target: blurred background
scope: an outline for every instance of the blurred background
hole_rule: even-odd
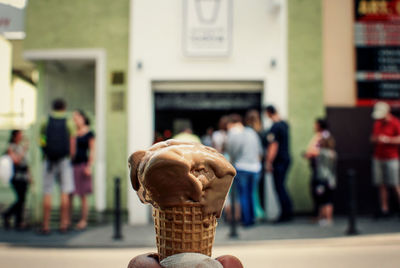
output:
[[[22,129],[29,146],[27,157],[33,180],[27,193],[24,214],[30,229],[23,233],[9,231],[1,233],[0,242],[25,246],[84,247],[153,246],[151,207],[141,204],[128,179],[127,159],[131,153],[178,134],[182,125],[189,125],[194,135],[203,137],[218,129],[221,116],[235,113],[244,116],[248,110],[256,110],[261,117],[262,129],[267,130],[273,124],[262,109],[272,104],[290,127],[290,144],[291,164],[287,179],[287,188],[292,200],[295,220],[283,226],[272,225],[280,210],[269,175],[262,175],[257,187],[261,206],[265,213],[253,227],[244,229],[239,226],[239,240],[248,241],[256,240],[341,237],[349,227],[347,219],[352,204],[356,204],[361,226],[358,231],[367,234],[395,233],[400,231],[399,204],[394,190],[389,188],[390,218],[383,220],[375,217],[379,209],[379,197],[373,182],[371,168],[373,145],[369,142],[373,127],[372,108],[377,101],[384,101],[390,105],[394,116],[400,116],[400,0],[394,0],[144,0],[0,0],[0,152],[7,152],[11,129]],[[95,161],[93,171],[93,193],[89,197],[89,228],[84,232],[71,232],[65,235],[36,236],[34,230],[42,221],[43,156],[40,147],[40,127],[51,111],[52,100],[62,98],[66,101],[68,117],[77,109],[84,110],[92,122],[91,127],[96,136]],[[313,135],[315,118],[325,118],[336,141],[337,163],[337,184],[333,197],[335,224],[329,229],[317,229],[311,219],[314,210],[310,186],[311,169],[303,155]],[[0,187],[0,211],[4,212],[15,199],[11,186],[4,182]],[[123,241],[113,240],[116,198],[120,199],[119,210],[125,233]],[[51,226],[56,229],[58,225],[60,200],[58,189],[53,191]],[[217,245],[233,244],[229,237],[230,225],[222,222]],[[74,199],[72,213],[73,219],[79,217],[80,203]],[[116,197],[115,178],[120,178],[120,193]],[[355,174],[354,188],[349,187],[349,174]],[[247,267],[261,267],[250,260]],[[145,233],[149,237],[141,239],[140,235]]]

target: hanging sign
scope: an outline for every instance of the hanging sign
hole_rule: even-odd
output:
[[[24,24],[25,8],[27,1],[25,0],[0,0],[0,34],[4,35],[5,38],[10,39],[22,39],[25,37],[24,28]]]
[[[183,52],[185,56],[226,56],[230,54],[232,38],[232,0],[183,0],[183,33],[182,38]]]

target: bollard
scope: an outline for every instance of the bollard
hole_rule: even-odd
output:
[[[356,235],[359,233],[356,226],[357,203],[356,198],[356,173],[354,169],[350,169],[347,171],[348,187],[349,194],[348,199],[349,203],[348,218],[348,229],[346,233],[348,235]]]
[[[123,238],[122,235],[121,230],[122,232],[121,221],[121,213],[120,190],[120,178],[115,178],[114,183],[115,196],[114,197],[115,201],[114,216],[114,234],[113,239],[116,240],[120,240]]]
[[[229,237],[232,238],[236,238],[238,237],[237,228],[236,218],[235,214],[236,214],[235,208],[236,210],[235,205],[236,185],[234,182],[231,189],[230,197],[231,199],[231,215],[230,228],[230,232]]]

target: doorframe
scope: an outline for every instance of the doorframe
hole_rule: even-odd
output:
[[[107,55],[104,49],[37,49],[32,50],[26,50],[23,54],[24,58],[31,61],[69,60],[93,60],[95,63],[95,114],[96,126],[95,130],[96,134],[96,149],[95,172],[96,170],[94,194],[95,192],[95,207],[96,211],[101,212],[105,211],[106,207],[106,106],[106,59]]]

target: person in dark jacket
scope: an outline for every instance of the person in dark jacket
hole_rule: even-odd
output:
[[[292,220],[292,202],[285,186],[287,174],[291,161],[289,143],[289,125],[281,119],[277,111],[274,106],[270,105],[265,108],[266,114],[272,121],[273,123],[270,129],[264,138],[268,145],[266,153],[266,157],[265,168],[267,172],[272,172],[276,191],[280,204],[281,210],[281,214],[276,222],[278,223]]]

